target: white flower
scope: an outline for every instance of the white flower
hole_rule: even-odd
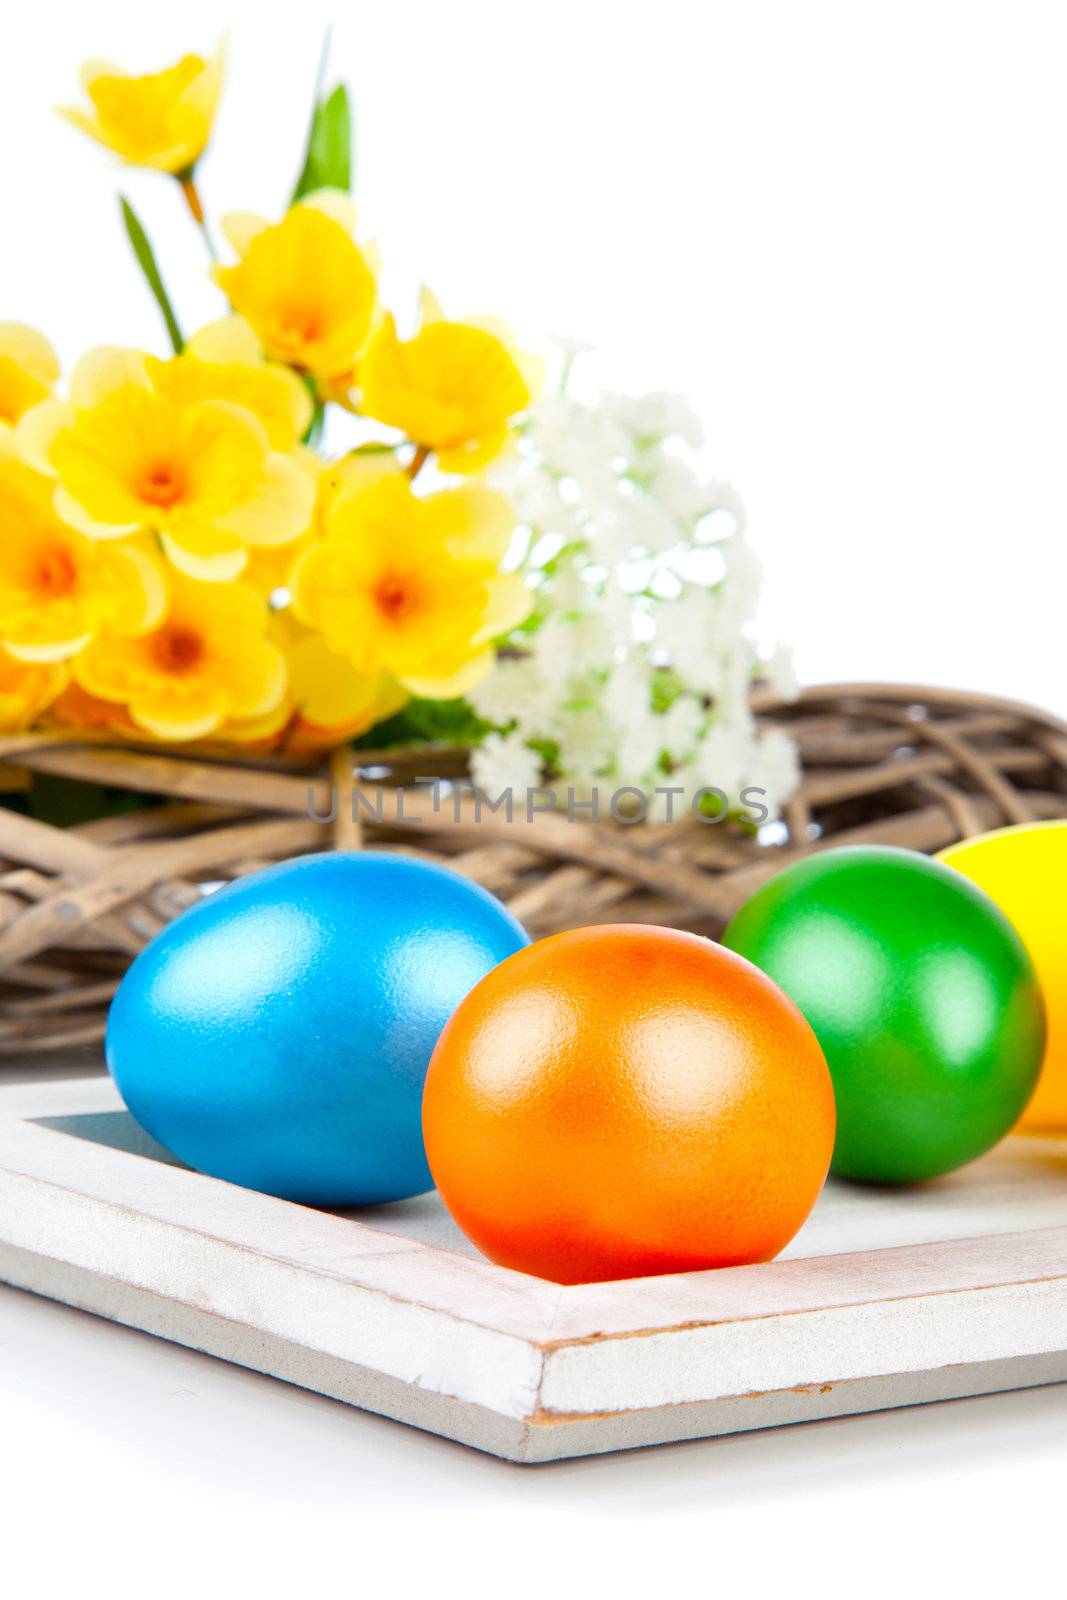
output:
[[[726,721],[715,722],[704,737],[693,760],[694,775],[699,787],[715,788],[726,794],[731,802],[737,803],[741,788],[747,783],[752,744],[745,731]]]
[[[672,513],[654,499],[642,494],[633,494],[624,502],[619,514],[620,523],[628,538],[630,549],[641,548],[660,555],[679,545],[683,530]]]
[[[665,646],[672,665],[687,685],[713,695],[717,693],[722,678],[717,649],[716,630],[718,611],[716,596],[713,592],[690,585],[686,587],[681,597],[665,606],[661,622]]]
[[[623,586],[617,573],[610,573],[604,584],[600,607],[600,615],[605,629],[612,641],[625,647],[633,642],[635,615],[635,605],[633,593]]]
[[[615,766],[615,778],[620,782],[650,789],[659,771],[659,761],[663,748],[661,717],[649,712],[642,716],[633,718],[624,725],[618,745]]]
[[[627,436],[606,413],[582,406],[568,396],[551,394],[538,401],[530,412],[529,439],[551,469],[570,476],[596,494],[610,494],[614,489],[616,464],[627,456],[630,446]]]
[[[574,711],[567,719],[565,728],[558,741],[562,783],[572,783],[587,790],[597,784],[610,767],[618,734],[616,729],[605,720],[598,706],[588,705]]]
[[[613,666],[604,685],[602,697],[605,716],[622,724],[634,724],[651,714],[649,673],[646,664],[634,653]]]
[[[514,721],[521,727],[535,729],[544,722],[547,704],[552,700],[533,658],[503,659],[497,663],[495,670],[469,692],[468,699],[478,716],[498,727],[509,727]]]
[[[742,497],[730,483],[716,480],[706,484],[707,503],[703,514],[707,519],[698,531],[702,537],[716,539],[744,533],[747,525],[747,515]]]
[[[687,460],[675,454],[657,450],[650,461],[640,463],[648,471],[650,492],[661,506],[684,523],[691,523],[715,508],[717,501],[715,485],[708,485]]]
[[[676,436],[695,449],[703,443],[703,428],[687,397],[677,394],[662,392],[635,397],[613,394],[604,395],[603,403],[608,413],[635,441],[660,440]]]
[[[723,654],[720,661],[721,679],[715,707],[721,716],[740,729],[746,730],[750,737],[754,732],[755,723],[750,708],[750,694],[753,676],[754,652],[750,647],[746,650],[737,650]]]
[[[784,644],[778,644],[763,665],[763,676],[774,693],[784,700],[794,700],[799,691],[799,684],[796,673],[792,649]]]
[[[660,718],[662,725],[661,739],[663,747],[674,762],[680,764],[691,759],[707,723],[707,711],[702,700],[692,693],[681,693]]]
[[[761,585],[760,565],[746,541],[744,504],[730,484],[708,477],[695,450],[701,430],[687,402],[674,395],[607,396],[589,405],[563,393],[538,400],[514,454],[491,474],[534,537],[513,551],[536,592],[536,624],[514,638],[521,657],[505,659],[469,696],[477,714],[505,733],[490,735],[472,761],[476,781],[487,790],[536,786],[541,762],[531,743],[556,751],[552,783],[564,806],[568,791],[584,799],[595,788],[634,786],[649,795],[649,815],[662,820],[685,815],[700,788],[721,789],[731,810],[744,809],[743,788],[765,789],[764,805],[774,814],[797,782],[796,747],[784,732],[760,734],[750,707],[751,682],[761,673],[782,693],[792,687],[788,657],[779,649],[761,661],[755,624]],[[657,673],[667,666],[675,689],[668,709],[656,712]],[[652,796],[656,787],[684,789],[684,796]]]
[[[724,552],[726,567],[725,579],[718,592],[720,619],[728,625],[732,621],[740,624],[749,622],[755,616],[762,587],[762,565],[750,546],[741,539],[732,538]]]
[[[471,774],[475,786],[493,802],[509,790],[516,799],[524,799],[527,790],[540,786],[542,767],[541,757],[527,746],[518,733],[508,735],[490,734],[473,753],[471,759]]]
[[[783,730],[771,729],[759,739],[748,759],[745,786],[764,790],[764,795],[760,797],[771,813],[770,821],[776,818],[784,801],[795,791],[801,776],[800,764],[796,744]]]
[[[582,339],[573,336],[562,334],[551,335],[551,341],[565,358],[572,361],[581,355],[595,352],[596,346]]]
[[[555,533],[568,542],[580,535],[582,524],[573,506],[563,499],[556,479],[544,472],[521,475],[509,486],[503,483],[497,484],[510,501],[517,520],[542,533]]]

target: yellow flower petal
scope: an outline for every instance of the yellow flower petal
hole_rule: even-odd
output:
[[[495,653],[490,649],[486,649],[473,656],[452,674],[441,677],[424,677],[413,675],[404,675],[400,680],[404,687],[420,698],[448,699],[464,695],[487,677],[495,662]]]
[[[315,208],[344,228],[353,238],[356,234],[358,218],[357,208],[351,196],[345,191],[334,188],[323,188],[308,193],[301,198],[300,204]]]
[[[242,717],[251,718],[266,716],[280,703],[285,694],[288,680],[285,660],[279,649],[264,642],[255,660],[250,660],[244,688],[239,693],[236,684],[234,690],[234,713]]]
[[[200,361],[228,364],[258,364],[263,358],[262,346],[250,324],[242,317],[232,314],[204,325],[186,340],[185,353],[197,357]]]
[[[242,581],[268,600],[280,590],[288,590],[292,571],[296,563],[313,542],[313,535],[308,534],[286,545],[262,545],[249,547],[248,560],[242,574]]]
[[[248,553],[239,537],[190,520],[173,524],[169,530],[159,532],[160,543],[167,558],[184,576],[214,584],[225,584],[238,577],[247,565]]]
[[[169,742],[185,742],[206,737],[217,730],[225,719],[227,706],[224,696],[206,685],[194,695],[170,692],[161,688],[146,694],[131,709],[131,715],[136,724],[157,738]]]
[[[461,475],[468,475],[482,471],[501,455],[510,438],[509,428],[503,426],[488,430],[481,437],[453,446],[443,446],[437,452],[439,468],[444,472]]]
[[[111,77],[122,77],[122,69],[109,60],[101,58],[91,58],[82,64],[79,70],[79,81],[86,94],[91,94],[93,85],[99,80]]]
[[[473,636],[472,643],[480,645],[502,637],[521,624],[529,616],[533,606],[533,595],[519,574],[500,574],[487,583],[488,603],[481,626]]]
[[[277,743],[278,737],[293,719],[293,708],[286,698],[270,711],[259,716],[227,720],[218,731],[218,738],[223,741],[242,745],[263,745],[268,748]]]
[[[62,691],[68,680],[68,668],[53,664],[32,664],[19,661],[0,647],[0,733],[19,732],[33,724]]]
[[[391,450],[356,450],[348,455],[326,465],[321,478],[319,500],[320,508],[324,516],[339,496],[359,493],[371,484],[387,477],[404,477],[404,471]]]
[[[245,211],[233,211],[223,216],[220,225],[222,233],[237,255],[244,256],[255,238],[269,229],[270,225],[268,219],[256,213]]]
[[[307,461],[296,455],[271,454],[266,459],[258,486],[234,509],[216,519],[215,526],[253,546],[288,544],[306,532],[312,520],[318,488],[317,473],[310,468]]]
[[[83,505],[71,495],[65,487],[60,486],[55,489],[54,501],[57,513],[65,523],[89,538],[99,540],[121,539],[141,530],[142,524],[139,520],[117,523],[102,521],[86,513]],[[131,505],[130,509],[137,509]]]
[[[44,336],[25,324],[6,322],[0,324],[0,427],[9,428],[16,424],[23,415],[46,399],[59,374],[59,363],[52,348]]]
[[[445,317],[440,301],[430,288],[425,284],[420,287],[419,305],[420,325],[425,326],[433,322],[445,321]]]
[[[501,494],[481,487],[470,486],[444,491],[429,498],[425,503],[439,536],[446,541],[452,554],[461,560],[483,560],[497,564],[508,551],[515,531],[515,518],[510,502]]]
[[[92,639],[92,634],[88,632],[78,636],[47,643],[36,644],[10,639],[4,641],[4,648],[17,660],[34,663],[49,663],[65,661],[76,655]]]
[[[35,329],[25,324],[13,322],[0,322],[0,356],[11,361],[43,387],[49,389],[57,382],[60,374],[60,365],[54,349],[46,338]]]
[[[70,376],[70,400],[75,409],[88,409],[130,385],[146,390],[151,388],[146,355],[137,350],[111,346],[103,346],[90,351],[77,362]]]
[[[56,438],[60,432],[72,425],[73,415],[71,407],[59,399],[49,398],[34,406],[20,417],[14,429],[15,450],[25,463],[39,473],[55,476],[55,468],[51,459],[51,452]]]
[[[322,728],[345,728],[350,735],[367,728],[399,708],[409,697],[394,681],[383,675],[368,676],[357,673],[345,659],[329,649],[322,637],[311,633],[289,651],[290,691],[294,702],[306,720]]]
[[[159,564],[144,552],[128,545],[116,547],[113,552],[115,563],[126,564],[133,569],[131,592],[140,595],[140,609],[132,609],[124,616],[120,616],[113,624],[120,633],[139,634],[155,627],[161,622],[167,610],[168,596],[166,585]]]

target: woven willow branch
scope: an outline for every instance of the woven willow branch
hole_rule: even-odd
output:
[[[919,686],[859,683],[810,688],[788,705],[759,690],[753,704],[763,724],[784,727],[798,743],[805,777],[786,810],[781,842],[760,844],[729,824],[714,828],[691,818],[668,825],[570,822],[563,815],[537,812],[530,821],[477,809],[470,796],[440,808],[405,806],[397,788],[424,776],[457,777],[466,770],[462,753],[451,749],[372,752],[336,751],[316,766],[262,755],[136,748],[34,733],[0,739],[0,767],[106,784],[167,802],[64,830],[0,809],[0,1052],[42,1051],[101,1038],[108,1003],[129,960],[168,920],[201,896],[203,882],[239,877],[274,861],[311,850],[381,848],[452,865],[501,897],[536,937],[580,924],[611,921],[665,922],[715,936],[754,889],[789,862],[833,845],[880,842],[929,851],[997,825],[1067,815],[1067,722],[1028,705],[977,694]],[[353,816],[353,793],[366,801]]]

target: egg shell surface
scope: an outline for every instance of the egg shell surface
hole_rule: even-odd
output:
[[[794,1236],[814,1206],[827,1172],[834,1140],[834,1101],[829,1072],[816,1038],[795,1005],[755,967],[707,939],[683,931],[629,924],[574,929],[543,939],[498,966],[461,1003],[441,1035],[427,1079],[422,1111],[428,1156],[442,1198],[462,1230],[496,1263],[560,1283],[574,1284],[769,1261]]]
[[[1045,1044],[1044,1006],[1035,970],[1016,931],[988,897],[951,868],[915,852],[874,846],[831,849],[792,864],[758,890],[728,925],[723,941],[773,977],[804,1013],[823,1047],[835,1087],[837,1132],[831,1171],[845,1177],[876,1183],[913,1183],[947,1173],[977,1157],[1003,1137],[1017,1120],[1035,1087]]]
[[[1033,962],[1043,990],[1048,1028],[1044,1061],[1037,1088],[1018,1125],[1022,1131],[1052,1131],[1067,1128],[1067,820],[1058,820],[1008,827],[962,841],[942,851],[937,858],[958,871],[992,898],[1018,932]]]
[[[260,871],[208,896],[169,925],[133,962],[112,1003],[106,1038],[107,1065],[130,1112],[149,1133],[184,1163],[204,1173],[292,1200],[333,1208],[387,1202],[432,1188],[421,1135],[422,1086],[435,1042],[456,1005],[490,970],[529,942],[522,927],[491,894],[452,870],[386,853],[337,852],[300,858]]]

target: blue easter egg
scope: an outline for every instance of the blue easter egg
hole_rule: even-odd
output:
[[[453,871],[386,853],[333,853],[304,857],[249,875],[180,915],[136,958],[110,1007],[106,1044],[107,1065],[130,1112],[152,1136],[188,1166],[237,1184],[316,1206],[347,1206],[393,1201],[432,1188],[420,1130],[423,1083],[434,1044],[456,1005],[487,972],[529,942],[521,926],[492,895]]]

